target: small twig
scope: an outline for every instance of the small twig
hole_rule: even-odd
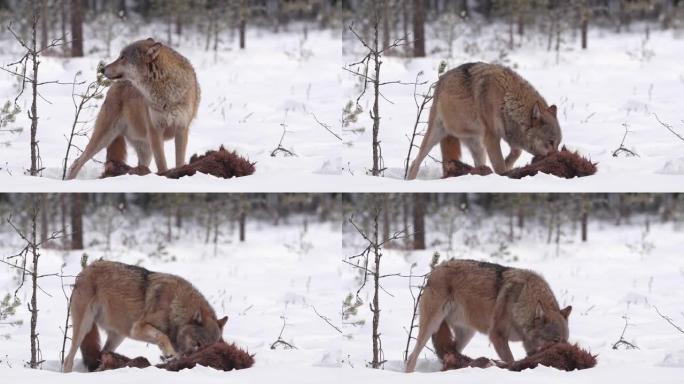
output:
[[[328,317],[322,315],[316,310],[315,306],[311,305],[311,307],[317,316],[321,318],[323,320],[329,325],[337,331],[337,332],[342,333],[341,329],[334,325]]]
[[[669,317],[661,313],[655,305],[653,305],[653,307],[660,317],[664,319],[665,320],[676,329],[681,333],[684,333],[684,329],[681,328],[681,327],[674,323],[674,321]]]
[[[310,113],[316,122],[330,133],[335,136],[338,140],[342,141],[342,139],[339,135],[332,131],[331,127],[328,125],[320,121],[319,120],[314,113]]]
[[[623,316],[624,321],[625,319],[625,324],[624,326],[619,340],[613,344],[612,349],[616,350],[618,349],[620,345],[625,345],[627,349],[639,349],[636,345],[625,340],[624,337],[626,330],[629,325],[627,316]]]
[[[683,141],[684,141],[684,137],[675,131],[674,130],[672,126],[672,125],[665,123],[659,119],[659,118],[656,113],[653,113],[654,116],[659,123],[673,134],[678,138]]]
[[[635,157],[633,156],[639,157],[639,155],[633,151],[629,149],[627,149],[624,145],[627,135],[633,132],[628,130],[628,123],[624,123],[622,124],[625,129],[625,131],[620,144],[619,148],[615,150],[612,154],[613,157],[618,157],[619,154],[624,152],[625,153],[629,156]]]
[[[282,321],[283,319],[283,324],[280,331],[278,338],[278,339],[271,344],[270,349],[275,350],[277,345],[282,345],[287,349],[298,349],[298,348],[294,346],[294,345],[283,340],[282,337],[284,330],[286,326],[286,318],[285,316],[281,316]]]
[[[271,152],[270,156],[272,157],[276,157],[277,153],[282,152],[287,156],[292,157],[292,156],[297,157],[297,155],[291,151],[287,149],[282,146],[282,143],[287,132],[286,126],[287,127],[286,123],[282,122],[281,125],[283,129],[283,131],[279,142],[277,147]]]

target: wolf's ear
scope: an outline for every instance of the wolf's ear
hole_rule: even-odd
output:
[[[566,307],[560,311],[561,315],[567,320],[568,319],[570,314],[572,310],[572,306],[568,306]]]
[[[535,103],[532,110],[532,118],[533,120],[537,120],[540,119],[541,111],[538,103]]]
[[[146,41],[151,42],[155,42],[155,40],[151,37],[150,37],[146,39]]]
[[[540,320],[544,318],[544,311],[542,307],[541,302],[537,302],[537,304],[535,310],[535,320]]]
[[[221,330],[222,330],[225,325],[226,324],[228,320],[228,316],[224,316],[223,318],[217,320],[218,325]]]
[[[150,62],[154,61],[157,57],[158,56],[162,46],[162,44],[158,42],[156,42],[146,50],[147,61]]]
[[[551,105],[549,108],[549,111],[555,116],[553,117],[557,117],[557,106],[555,105]]]
[[[194,314],[192,318],[192,321],[199,325],[202,325],[202,314],[200,310],[198,309]]]

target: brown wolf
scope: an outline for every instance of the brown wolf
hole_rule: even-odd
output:
[[[569,306],[561,310],[547,282],[539,275],[530,271],[470,260],[452,260],[440,264],[431,272],[419,303],[420,313],[419,331],[414,349],[407,361],[406,372],[412,372],[422,349],[431,337],[437,354],[441,359],[449,349],[461,352],[476,332],[487,334],[499,357],[506,363],[514,362],[508,341],[522,341],[528,356],[550,343],[566,342],[568,338],[568,316],[573,308]]]
[[[495,172],[501,174],[510,169],[524,150],[534,155],[545,156],[558,149],[562,136],[556,115],[557,111],[555,104],[549,107],[541,95],[526,81],[511,69],[498,65],[482,63],[467,63],[447,72],[439,80],[435,89],[433,105],[430,111],[428,126],[418,154],[411,165],[408,176],[409,180],[415,179],[423,160],[438,142],[441,146],[444,168],[452,160],[459,160],[461,153],[460,146],[462,141],[470,151],[476,167],[484,165],[488,157]],[[509,155],[504,159],[500,143],[502,139],[508,143],[511,149]]]
[[[200,292],[187,281],[175,275],[153,272],[137,266],[107,261],[96,261],[84,269],[78,276],[71,297],[70,308],[73,326],[71,349],[64,361],[63,372],[72,371],[75,354],[80,346],[85,366],[91,371],[99,367],[101,352],[106,351],[113,352],[126,337],[158,345],[165,356],[180,356],[220,340],[227,317],[217,319],[215,312]],[[98,326],[107,333],[107,341],[101,351]]]
[[[195,72],[189,61],[175,50],[149,38],[132,43],[121,51],[120,57],[104,67],[104,74],[108,79],[116,80],[107,93],[105,100],[98,114],[90,141],[81,155],[70,167],[68,178],[72,179],[76,177],[82,166],[101,150],[107,147],[107,161],[111,160],[124,162],[126,158],[126,140],[132,145],[137,154],[139,164],[149,167],[152,154],[159,172],[164,172],[168,169],[164,151],[164,140],[175,139],[176,166],[184,165],[190,124],[196,115],[200,98],[200,91]]]

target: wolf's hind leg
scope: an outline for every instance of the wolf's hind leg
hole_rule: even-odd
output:
[[[421,297],[420,310],[419,330],[414,348],[407,361],[405,371],[410,372],[414,371],[420,353],[428,341],[439,329],[445,318],[445,313],[444,306],[439,297],[432,290],[428,288]]]
[[[107,331],[107,339],[105,344],[103,348],[103,352],[105,351],[114,352],[123,341],[125,337],[116,332],[111,331]]]
[[[67,373],[72,371],[74,359],[77,352],[89,332],[90,332],[94,325],[95,315],[88,307],[87,303],[80,303],[79,300],[74,300],[71,308],[72,316],[72,341],[70,349],[67,355],[64,359],[63,372]]]
[[[407,180],[414,180],[417,176],[421,164],[432,148],[444,138],[446,134],[445,128],[439,117],[436,117],[433,125],[429,126],[420,146],[419,152],[411,164],[409,170]]]

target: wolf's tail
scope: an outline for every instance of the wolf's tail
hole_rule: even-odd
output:
[[[453,161],[458,161],[461,157],[461,144],[459,139],[455,137],[451,136],[447,136],[440,141],[440,146],[442,157],[443,176],[446,178],[448,165]]]
[[[431,338],[434,350],[439,359],[442,361],[447,352],[453,352],[456,350],[453,337],[451,330],[445,321],[443,321],[440,326],[437,332],[433,334]]]
[[[126,142],[124,136],[118,136],[107,146],[106,155],[106,161],[114,161],[118,162],[125,163],[127,157],[127,153]]]
[[[83,340],[80,346],[84,364],[91,372],[99,367],[101,360],[101,352],[99,331],[96,324],[94,322],[92,327]]]

